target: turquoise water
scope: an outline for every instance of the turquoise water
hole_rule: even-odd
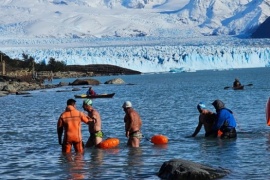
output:
[[[175,158],[180,158],[213,166],[229,169],[231,173],[222,179],[269,179],[270,145],[270,127],[266,126],[265,115],[265,105],[270,93],[270,68],[256,68],[248,69],[221,71],[201,71],[189,73],[151,74],[123,76],[115,76],[93,77],[103,83],[116,77],[122,78],[126,83],[132,83],[136,85],[108,85],[102,84],[94,87],[97,93],[116,93],[113,98],[94,100],[94,107],[100,112],[103,122],[103,131],[107,137],[116,137],[120,139],[120,144],[117,148],[108,150],[92,149],[86,149],[82,156],[74,154],[63,156],[57,139],[56,124],[58,117],[65,108],[66,100],[74,97],[74,94],[83,94],[87,89],[80,85],[81,91],[55,92],[59,90],[72,90],[71,86],[48,90],[31,92],[32,97],[27,97],[12,95],[0,98],[1,107],[0,126],[0,162],[0,178],[5,179],[160,179],[156,176],[163,162]],[[215,111],[211,104],[215,99],[220,99],[236,114],[238,136],[237,140],[204,139],[204,133],[203,128],[196,138],[184,138],[192,134],[198,122],[198,113],[196,107],[198,102],[203,101],[211,111]],[[155,146],[145,139],[141,143],[141,148],[127,148],[123,121],[124,113],[121,107],[125,100],[131,101],[134,107],[141,115],[143,122],[142,132],[147,137],[151,137],[156,134],[165,134],[169,139],[169,143],[164,146]],[[244,91],[223,90],[225,86],[230,86],[236,76],[244,84],[253,84],[253,86],[246,87]],[[88,135],[87,126],[83,124],[83,140],[87,141]],[[80,111],[83,99],[77,99],[77,107]],[[71,82],[75,79],[54,80],[54,84],[60,81]]]

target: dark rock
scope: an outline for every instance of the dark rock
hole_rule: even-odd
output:
[[[55,92],[71,92],[71,90],[58,90]]]
[[[82,89],[78,88],[73,88],[72,91],[80,91]]]
[[[270,17],[268,17],[257,29],[252,35],[251,37],[254,38],[270,38]]]
[[[31,94],[29,92],[19,91],[18,92],[17,90],[16,95],[22,95]]]
[[[230,173],[229,172],[228,170],[220,168],[216,168],[205,165],[204,165],[186,160],[178,159],[173,159],[166,162],[165,161],[159,171],[158,176],[163,179],[174,180],[208,180],[217,179],[225,176]]]
[[[59,84],[57,85],[62,86],[66,86],[70,85],[66,82],[59,82]]]
[[[101,83],[97,80],[93,79],[77,79],[71,83],[69,84],[72,85],[98,85]]]

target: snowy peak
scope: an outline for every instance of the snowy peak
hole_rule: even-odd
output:
[[[40,1],[26,0],[2,0],[0,3],[0,37],[61,37],[74,37],[78,38],[87,37],[116,37],[153,36],[173,37],[177,36],[182,37],[187,35],[191,36],[210,35],[249,35],[270,16],[270,3],[265,0],[236,0],[232,1],[224,0],[180,0],[141,0],[62,0],[44,0]]]

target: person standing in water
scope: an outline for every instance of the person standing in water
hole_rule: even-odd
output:
[[[141,140],[143,136],[140,130],[142,125],[142,121],[138,112],[133,109],[130,101],[126,101],[122,106],[123,109],[125,113],[124,121],[125,125],[125,134],[128,139],[127,145],[131,147],[139,147],[140,145],[140,140]]]
[[[76,101],[74,99],[71,99],[67,100],[67,106],[65,110],[60,116],[57,123],[57,127],[58,141],[59,143],[62,147],[62,152],[65,153],[70,153],[71,151],[72,145],[74,148],[76,153],[82,153],[83,151],[83,146],[81,130],[81,122],[83,122],[87,124],[89,124],[92,120],[87,117],[84,113],[77,110],[75,105]],[[62,135],[64,131],[64,137],[62,142]]]
[[[101,129],[101,118],[99,112],[95,109],[93,108],[92,104],[93,104],[91,99],[85,99],[83,103],[83,109],[88,112],[88,115],[91,120],[92,120],[89,124],[89,129],[90,137],[89,137],[87,142],[85,146],[86,147],[92,147],[98,145],[101,141],[102,143],[103,133]]]

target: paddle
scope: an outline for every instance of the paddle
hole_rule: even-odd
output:
[[[227,87],[224,87],[224,89],[229,89],[234,87],[225,86]],[[242,85],[245,86],[253,86],[253,84],[248,84],[246,85]]]

